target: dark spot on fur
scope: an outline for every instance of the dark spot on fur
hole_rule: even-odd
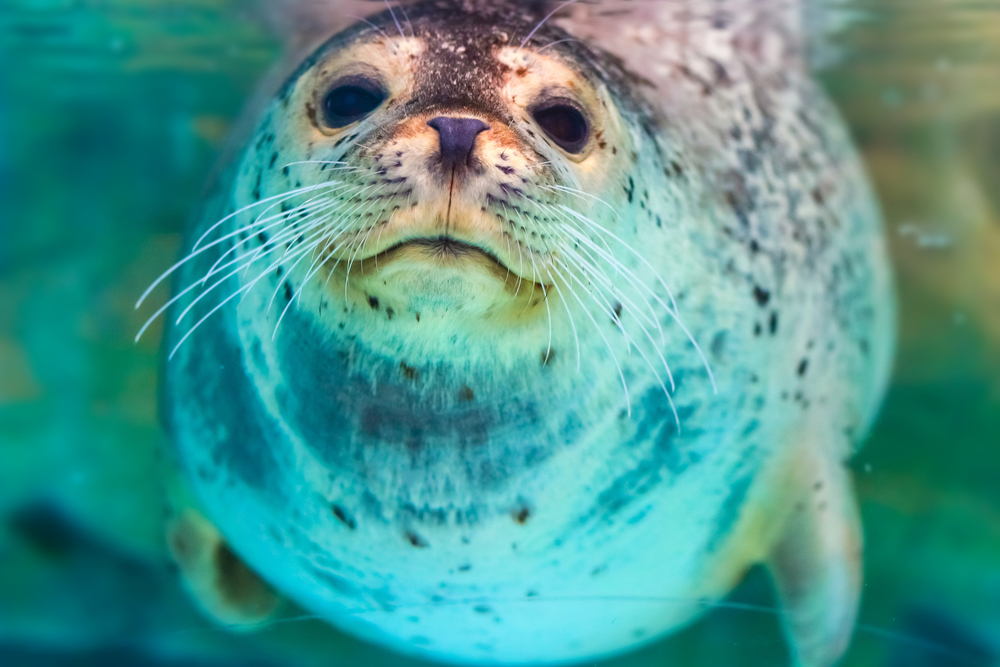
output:
[[[463,402],[472,402],[475,398],[474,390],[467,386],[463,386],[459,393],[459,400]]]
[[[754,286],[753,295],[755,299],[759,306],[764,307],[769,303],[770,297],[770,292],[764,289],[759,286]]]
[[[356,520],[351,516],[340,506],[336,504],[332,506],[332,511],[335,517],[347,527],[351,530],[356,530]]]
[[[771,313],[769,320],[769,331],[771,335],[775,335],[777,331],[778,327],[778,315],[777,310]]]
[[[615,315],[616,319],[620,319],[622,311],[623,305],[619,302],[615,302],[613,305],[613,311]]]
[[[555,357],[555,350],[550,349],[546,349],[541,352],[541,365],[548,366]]]
[[[759,337],[762,333],[762,328],[761,324],[758,322],[754,324],[754,336],[755,336]]]
[[[415,548],[428,548],[429,544],[420,536],[414,532],[410,531],[407,531],[404,536],[407,541]]]
[[[477,605],[473,607],[474,611],[478,613],[485,614],[489,613],[492,611],[490,607],[486,605]]]
[[[386,313],[389,320],[393,320],[392,319],[394,315],[394,311],[391,307],[387,307],[386,309]]]
[[[808,359],[803,358],[800,362],[797,369],[798,376],[804,376],[808,368]]]
[[[258,233],[257,238],[261,244],[265,244],[269,241],[269,237],[267,233],[265,232],[262,232]]]
[[[287,301],[291,301],[293,295],[293,291],[289,283],[286,281],[284,284],[284,296]]]
[[[515,522],[519,524],[524,525],[530,517],[530,509],[526,507],[522,507],[512,512],[512,516]]]
[[[273,153],[269,162],[269,169],[273,169],[275,165],[276,161],[278,157],[278,153],[276,152],[274,153]]]
[[[415,380],[418,378],[419,374],[416,368],[412,367],[401,361],[399,366],[401,371],[406,378],[410,380]]]
[[[369,295],[368,300],[369,305],[373,310],[377,310],[379,307],[379,300],[375,297]]]

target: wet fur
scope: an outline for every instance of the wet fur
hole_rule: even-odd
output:
[[[178,456],[204,510],[243,559],[279,590],[345,629],[396,648],[442,658],[490,661],[559,660],[612,653],[680,625],[728,591],[749,564],[767,559],[790,515],[827,501],[797,491],[825,481],[845,489],[841,476],[792,454],[806,440],[836,467],[858,446],[873,417],[887,378],[892,342],[892,296],[877,210],[841,122],[805,73],[786,21],[746,20],[738,14],[685,15],[677,6],[642,3],[607,26],[600,7],[579,7],[540,26],[546,7],[477,4],[465,18],[452,3],[409,8],[407,19],[384,12],[322,46],[284,83],[189,237],[189,248],[224,214],[322,179],[342,179],[358,199],[332,245],[282,261],[301,242],[292,222],[308,197],[292,198],[290,213],[260,238],[253,207],[203,242],[237,231],[180,267],[176,292],[199,283],[236,246],[256,253],[283,242],[276,260],[230,276],[167,332],[166,416]],[[530,233],[556,230],[568,263],[550,273],[513,266],[513,249],[488,247],[531,291],[513,308],[507,286],[484,266],[444,289],[439,275],[353,265],[381,244],[374,232],[404,199],[402,187],[431,187],[433,174],[381,164],[394,141],[417,147],[419,136],[377,127],[303,155],[297,137],[321,128],[277,120],[302,105],[327,56],[378,37],[376,30],[403,41],[433,34],[430,63],[476,69],[474,97],[447,72],[412,85],[426,92],[421,104],[398,110],[397,119],[459,108],[492,120],[495,150],[524,155],[522,195],[536,197],[537,227],[503,215],[511,239],[541,263],[552,251]],[[493,91],[509,74],[488,51],[458,61],[430,27],[444,24],[469,48],[491,38],[513,60],[520,40],[532,34],[527,51],[550,47],[574,74],[613,100],[599,152],[600,188],[578,190],[580,175],[516,121]],[[528,597],[633,595],[683,601],[658,607],[581,603],[570,616],[520,604]],[[585,252],[572,256],[566,238],[582,243],[607,272],[608,281],[587,301],[569,271],[587,272]],[[393,277],[427,282],[402,291],[387,288]],[[174,304],[175,319],[201,292],[191,291]],[[229,294],[241,303],[213,310]],[[448,603],[486,597],[492,603]]]

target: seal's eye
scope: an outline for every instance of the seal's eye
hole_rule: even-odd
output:
[[[564,150],[570,153],[580,153],[586,145],[589,138],[589,123],[581,111],[571,101],[560,98],[556,98],[547,101],[533,108],[532,114],[536,122],[554,142]]]
[[[338,80],[323,99],[324,118],[328,126],[332,128],[338,128],[343,127],[361,119],[373,112],[386,99],[386,93],[377,82],[368,77],[356,76]]]

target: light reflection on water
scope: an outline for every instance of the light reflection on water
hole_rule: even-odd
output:
[[[173,582],[161,538],[162,498],[154,481],[160,433],[156,419],[157,336],[131,343],[141,321],[131,308],[136,296],[178,253],[179,233],[227,128],[277,50],[273,42],[234,1],[21,0],[0,8],[0,191],[4,212],[0,217],[0,514],[41,493],[59,503],[73,522],[86,527],[84,556],[66,556],[59,535],[35,535],[31,549],[17,542],[19,519],[7,520],[0,532],[0,641],[21,645],[8,651],[8,660],[39,661],[36,651],[57,645],[85,656],[99,647],[132,641],[218,660],[275,659],[283,654],[313,663],[336,654],[347,664],[404,664],[402,660],[332,633],[315,621],[289,621],[248,638],[229,635],[202,622]],[[993,1],[873,0],[836,4],[821,20],[828,26],[843,18],[844,30],[825,37],[819,74],[856,133],[883,204],[896,265],[902,307],[897,372],[880,423],[855,465],[866,530],[866,584],[862,624],[845,665],[995,665],[1000,649],[1000,6]],[[755,571],[725,606],[674,638],[607,664],[778,665],[785,655],[767,582]]]

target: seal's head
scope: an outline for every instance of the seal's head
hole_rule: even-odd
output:
[[[596,67],[595,55],[547,25],[526,39],[538,20],[517,12],[459,11],[430,7],[414,10],[398,30],[389,12],[339,35],[317,51],[287,83],[258,133],[263,140],[248,152],[236,197],[237,208],[270,198],[287,213],[264,232],[269,247],[293,240],[300,244],[288,255],[304,262],[287,280],[295,293],[311,279],[324,285],[331,303],[374,311],[357,317],[369,320],[393,318],[393,354],[403,340],[411,355],[454,358],[455,333],[515,337],[519,342],[512,355],[527,354],[523,329],[547,325],[553,304],[548,293],[590,289],[579,281],[581,263],[600,266],[604,249],[579,245],[600,237],[588,224],[621,233],[614,209],[627,194],[620,188],[634,141],[621,114],[634,111],[613,100],[615,81]],[[368,328],[367,341],[386,338],[386,326]]]

